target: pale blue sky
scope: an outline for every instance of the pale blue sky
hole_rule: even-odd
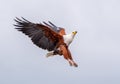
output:
[[[60,1],[54,0],[0,0],[0,27],[1,25],[0,32],[0,84],[120,84],[120,1],[118,0],[58,0]],[[14,29],[13,23],[16,23],[12,20],[16,17],[23,17],[33,22],[51,21],[57,25],[66,28],[67,33],[77,30],[78,32],[73,42],[69,47],[72,53],[74,60],[78,63],[79,67],[78,68],[70,67],[67,61],[63,57],[57,56],[50,58],[46,58],[45,55],[47,52],[35,46],[28,37]]]

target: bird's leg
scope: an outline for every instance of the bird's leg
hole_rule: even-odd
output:
[[[72,59],[73,66],[78,67],[78,66]]]
[[[55,48],[54,51],[52,51],[48,53],[47,53],[46,57],[50,57],[56,55],[60,55],[61,56],[62,55],[62,51],[58,49]]]
[[[78,66],[73,60],[70,52],[68,48],[66,48],[68,47],[64,45],[60,45],[60,49],[62,52],[62,54],[67,61],[69,62],[70,66],[73,66],[78,67]]]
[[[59,54],[57,55],[62,55],[62,51],[58,49],[56,51],[55,49],[53,53],[56,55]]]
[[[72,65],[76,67],[78,67],[78,65],[74,62],[70,52],[68,48],[69,61],[71,61]]]
[[[54,55],[62,55],[62,52],[58,46],[57,45],[54,49],[54,53],[53,51]]]
[[[69,59],[67,59],[71,67],[72,66],[78,67],[78,66],[73,60]]]
[[[46,57],[50,57],[54,56],[54,51],[50,51],[52,52],[48,52],[46,55]]]
[[[46,57],[51,57],[58,54],[59,50],[58,51],[57,47],[55,47],[54,50],[48,53],[47,53]]]
[[[67,59],[67,60],[69,63],[71,67],[73,65],[70,59]]]

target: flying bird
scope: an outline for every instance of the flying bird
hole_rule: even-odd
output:
[[[69,34],[66,34],[65,29],[61,27],[58,27],[51,22],[49,20],[48,23],[44,22],[40,23],[34,23],[29,21],[22,17],[22,19],[20,19],[16,17],[14,20],[15,20],[16,24],[13,26],[16,26],[16,28],[19,32],[20,31],[26,35],[31,38],[32,42],[40,48],[45,49],[43,50],[47,50],[50,51],[46,54],[46,58],[47,57],[58,55],[62,56],[69,62],[70,66],[73,66],[78,67],[78,66],[74,61],[71,54],[70,50],[68,48],[72,41],[73,41],[75,34],[76,36],[77,31],[75,31]]]

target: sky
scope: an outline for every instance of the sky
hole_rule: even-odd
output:
[[[0,84],[120,84],[120,0],[58,0],[60,1],[54,0],[0,0],[0,27],[1,25],[0,32]],[[39,23],[43,21],[50,21],[59,26],[65,28],[67,33],[71,33],[73,31],[78,31],[73,41],[69,47],[71,51],[74,61],[79,65],[77,68],[69,66],[68,62],[61,56],[55,56],[50,58],[46,58],[45,56],[47,52],[46,50],[43,50],[34,45],[28,37],[14,29],[13,23],[14,25],[15,23],[13,19],[16,17],[23,17],[30,21],[35,23]]]

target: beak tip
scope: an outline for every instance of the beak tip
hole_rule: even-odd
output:
[[[77,33],[77,31],[74,32]]]

